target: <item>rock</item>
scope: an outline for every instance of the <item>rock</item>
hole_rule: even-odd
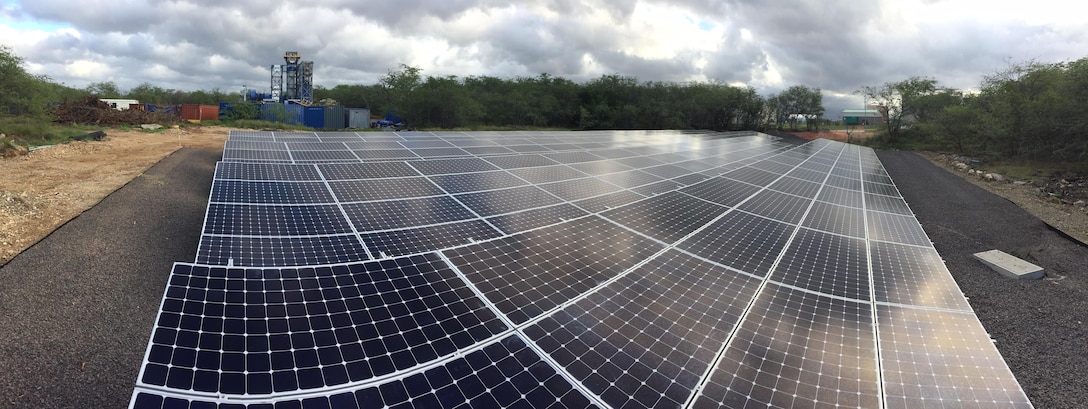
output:
[[[1004,181],[1004,177],[1001,175],[996,173],[992,173],[991,176],[992,180],[993,180],[997,182],[1002,182]]]
[[[995,179],[992,173],[986,173],[984,176],[985,179],[991,181]]]
[[[1074,202],[1073,201],[1073,205],[1079,207],[1084,207],[1088,206],[1088,202],[1087,204],[1084,200],[1078,200]]]
[[[1027,184],[1029,182],[1023,181],[1014,181],[1013,183],[1016,185],[1020,185],[1022,186]]]
[[[968,169],[968,165],[965,163],[961,162],[957,162],[954,166],[959,169],[961,170],[965,170]]]
[[[146,130],[155,130],[163,128],[163,126],[158,124],[142,124],[141,127],[142,128]]]
[[[28,149],[22,146],[12,144],[7,146],[0,145],[0,157],[5,158],[11,158],[28,155],[29,152]]]

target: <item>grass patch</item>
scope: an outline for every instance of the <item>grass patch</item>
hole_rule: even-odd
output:
[[[18,116],[14,117],[8,116],[0,116],[0,133],[4,134],[15,144],[27,147],[56,144],[68,141],[70,137],[81,135],[101,129],[97,127],[82,125],[59,125],[48,120],[31,117]]]
[[[1010,179],[1037,182],[1042,182],[1054,179],[1070,179],[1088,175],[1088,164],[1081,162],[1062,162],[992,158],[986,158],[971,166],[986,171],[1000,174]]]

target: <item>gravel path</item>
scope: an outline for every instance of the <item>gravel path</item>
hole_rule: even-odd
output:
[[[172,154],[5,265],[0,270],[0,362],[0,407],[37,408],[118,408],[127,406],[173,261],[194,260],[215,166],[223,149],[183,149]]]
[[[180,149],[0,269],[0,388],[0,407],[126,407],[172,263],[194,258],[213,173],[222,149]],[[1021,209],[910,152],[878,152],[881,159],[905,197],[1017,377],[1037,408],[1088,407],[1088,350],[1085,323],[1088,319],[1088,248],[1070,242]],[[996,248],[1025,258],[1048,269],[1048,278],[1035,281],[1007,280],[970,257],[972,253]]]
[[[938,250],[952,274],[1036,408],[1088,407],[1088,337],[1088,248],[1067,239],[1049,228],[1040,220],[1008,201],[966,181],[912,152],[882,151],[877,154]],[[1042,280],[1013,280],[1005,278],[971,257],[974,252],[998,249],[1025,259],[1046,269],[1047,277]]]

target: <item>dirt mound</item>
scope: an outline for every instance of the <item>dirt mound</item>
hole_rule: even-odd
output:
[[[10,144],[5,144],[3,140],[0,140],[0,158],[13,158],[19,156],[24,156],[28,154],[27,148],[18,145]]]
[[[166,125],[181,121],[177,115],[157,112],[150,112],[137,109],[118,110],[111,108],[109,104],[102,101],[95,96],[89,96],[80,100],[63,103],[53,108],[53,113],[55,117],[55,122],[69,124],[83,124],[107,126],[134,125],[153,123]]]

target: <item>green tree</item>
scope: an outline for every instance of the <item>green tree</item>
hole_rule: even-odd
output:
[[[884,119],[885,131],[889,142],[894,143],[898,142],[902,130],[907,123],[914,121],[916,117],[922,110],[924,97],[933,93],[937,90],[937,81],[929,78],[911,77],[903,81],[886,83],[880,86],[868,86],[861,89],[860,93],[876,104]]]
[[[476,123],[477,119],[481,114],[480,106],[469,97],[465,88],[455,76],[441,77],[428,77],[412,94],[410,120],[416,125],[428,127],[454,128]]]
[[[8,46],[0,46],[0,115],[39,115],[45,112],[44,107],[52,93],[50,89],[55,89],[48,77],[32,75],[25,70],[23,58],[16,56]]]
[[[379,84],[384,95],[384,99],[389,105],[386,110],[397,112],[402,114],[411,111],[410,103],[412,92],[422,84],[421,68],[401,63],[397,70],[391,70],[379,80]]]
[[[120,98],[125,95],[115,83],[111,81],[105,81],[101,82],[92,82],[84,89],[89,94],[98,96],[101,98]]]
[[[126,95],[127,98],[137,100],[143,103],[158,104],[162,104],[166,103],[168,92],[164,89],[148,82],[144,82],[131,89]]]

